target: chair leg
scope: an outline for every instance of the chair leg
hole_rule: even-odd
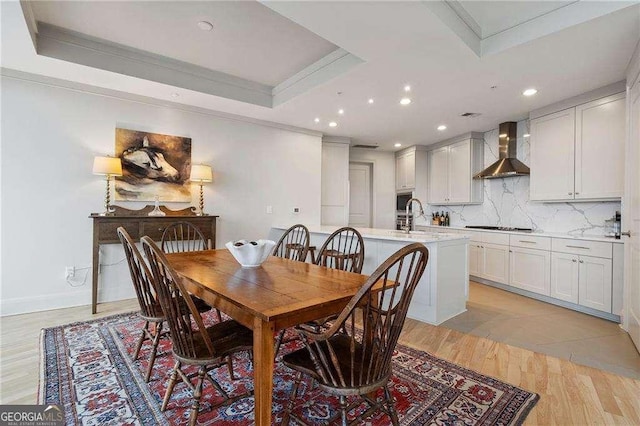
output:
[[[213,308],[215,316],[216,320],[217,318],[218,323],[222,322],[221,314],[218,308]]]
[[[348,426],[347,415],[347,400],[346,396],[342,395],[340,397],[340,401],[341,421],[341,425],[344,426]]]
[[[277,338],[276,339],[274,353],[274,360],[276,359],[281,345],[283,340],[286,329],[282,329],[278,334]]]
[[[393,399],[389,390],[387,386],[384,386],[384,391],[386,402],[386,403],[391,421],[393,426],[398,426],[399,422]]]
[[[193,396],[194,400],[191,409],[189,421],[189,426],[195,426],[197,420],[199,409],[200,401],[202,394],[203,382],[205,378],[206,372],[206,366],[201,366],[198,371],[198,378],[197,382]]]
[[[174,366],[174,367],[169,380],[163,401],[161,408],[161,411],[165,411],[167,406],[174,387],[178,377],[178,371],[180,368],[181,364],[178,360]]]
[[[297,372],[292,391],[286,408],[283,415],[282,425],[285,426],[289,425],[291,412],[292,412],[297,393],[297,391],[302,379],[302,372]]]
[[[231,380],[236,380],[236,378],[234,374],[233,366],[233,362],[232,355],[228,355],[226,364],[227,364],[228,369]]]
[[[157,350],[161,336],[163,325],[162,321],[155,324],[155,335],[152,344],[152,348],[149,356],[148,365],[145,377],[145,382],[149,382],[151,374],[157,354]]]
[[[133,358],[135,360],[137,359],[143,343],[146,338],[149,325],[149,321],[145,321],[145,324],[142,330],[141,329],[141,334],[139,340],[138,340],[135,352]]]

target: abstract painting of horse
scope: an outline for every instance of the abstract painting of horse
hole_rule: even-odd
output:
[[[122,160],[123,176],[116,178],[115,184],[116,200],[131,201],[154,201],[157,196],[160,201],[171,202],[191,202],[191,186],[189,182],[189,176],[191,165],[191,142],[190,138],[116,128],[116,153]]]

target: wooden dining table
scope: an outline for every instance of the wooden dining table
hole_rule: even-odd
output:
[[[256,425],[271,425],[274,361],[274,334],[279,330],[324,317],[340,312],[369,277],[364,275],[336,270],[321,266],[270,256],[259,268],[242,268],[227,249],[170,254],[165,255],[172,267],[183,277],[186,289],[247,327],[253,330],[253,352]]]

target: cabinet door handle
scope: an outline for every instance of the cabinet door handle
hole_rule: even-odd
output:
[[[568,195],[573,195],[573,193],[572,192],[568,192]]]
[[[580,193],[579,192],[575,192],[574,196],[575,195],[579,195]]]
[[[584,261],[582,260],[580,260],[579,263],[584,263]]]
[[[509,253],[513,253],[513,251],[511,250],[509,250]]]
[[[621,235],[629,237],[631,237],[631,231],[627,231],[625,232],[621,232]]]
[[[520,240],[519,241],[519,242],[523,243],[534,244],[538,244],[534,241]]]
[[[574,263],[578,261],[576,259],[572,259],[572,263],[573,261]]]
[[[589,250],[591,248],[587,247],[581,246],[570,245],[566,245],[566,247],[572,248],[583,249]]]

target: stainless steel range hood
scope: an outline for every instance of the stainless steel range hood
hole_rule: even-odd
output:
[[[530,175],[530,168],[516,158],[517,150],[517,122],[506,122],[499,125],[499,160],[475,175],[474,179],[482,179],[501,178]]]

